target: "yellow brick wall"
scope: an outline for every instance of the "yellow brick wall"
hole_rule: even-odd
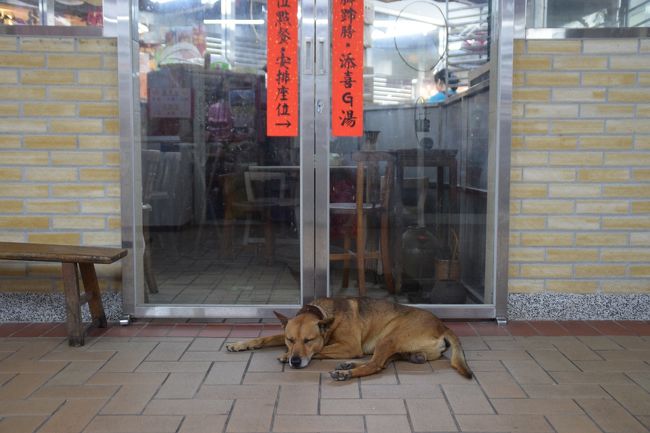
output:
[[[510,268],[509,292],[627,293],[650,292],[650,39],[591,40],[519,40],[515,42],[511,173]]]
[[[117,83],[117,53],[116,40],[112,38],[57,38],[0,36],[0,240],[20,242],[120,246],[120,183]],[[27,290],[32,291],[60,289],[59,266],[42,263],[25,263],[0,262],[0,290],[11,291]],[[120,265],[98,267],[102,287],[116,289],[120,284]]]

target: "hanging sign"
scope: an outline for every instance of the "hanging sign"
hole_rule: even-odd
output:
[[[363,136],[363,49],[364,25],[363,20],[364,0],[333,0],[332,66],[332,133],[336,136]]]
[[[297,136],[298,130],[298,36],[298,0],[269,0],[268,5],[267,48],[267,136]]]

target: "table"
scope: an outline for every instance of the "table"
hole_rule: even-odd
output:
[[[435,149],[431,150],[413,149],[402,149],[391,152],[396,156],[396,171],[394,193],[393,235],[392,240],[396,252],[393,261],[396,291],[401,290],[402,262],[402,243],[401,238],[404,231],[402,189],[404,178],[404,169],[408,167],[417,167],[436,168],[436,183],[437,195],[436,212],[442,211],[443,198],[445,186],[444,181],[444,174],[445,168],[449,174],[449,198],[450,204],[448,212],[452,213],[456,211],[458,204],[458,164],[456,157],[458,151],[454,149]]]

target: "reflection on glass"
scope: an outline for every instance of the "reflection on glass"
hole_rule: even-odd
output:
[[[101,27],[103,25],[102,0],[54,0],[54,9],[55,25],[60,26],[97,26]]]
[[[439,7],[431,2],[392,2],[366,1],[364,84],[364,136],[357,138],[332,137],[330,147],[330,293],[336,296],[359,294],[417,304],[455,304],[492,303],[492,295],[484,290],[487,186],[488,115],[489,91],[487,77],[489,12],[487,4],[450,2]],[[434,77],[442,76],[448,87],[438,87]]]
[[[53,4],[54,8],[54,25],[61,26],[96,26],[100,27],[103,25],[102,0],[54,0]],[[41,14],[40,5],[38,0],[5,0],[0,2],[0,25],[37,25],[46,24],[41,22],[40,18]]]
[[[0,2],[0,25],[36,25],[40,24],[39,13],[39,0],[4,0]]]
[[[621,2],[617,0],[593,0],[586,2],[579,0],[538,0],[533,2],[527,12],[528,22],[528,27],[545,28],[595,28],[644,27],[650,24],[650,0],[634,0]]]
[[[145,301],[152,303],[206,304],[296,304],[300,302],[299,177],[299,143],[296,138],[266,137],[266,3],[258,1],[213,0],[142,0],[140,4],[140,87],[143,176],[143,218],[145,245],[144,270],[147,283]]]

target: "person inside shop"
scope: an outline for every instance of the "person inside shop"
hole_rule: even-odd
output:
[[[444,68],[435,73],[434,78],[434,84],[437,92],[428,99],[427,103],[434,103],[443,102],[447,97],[455,94],[458,87],[458,79]]]

